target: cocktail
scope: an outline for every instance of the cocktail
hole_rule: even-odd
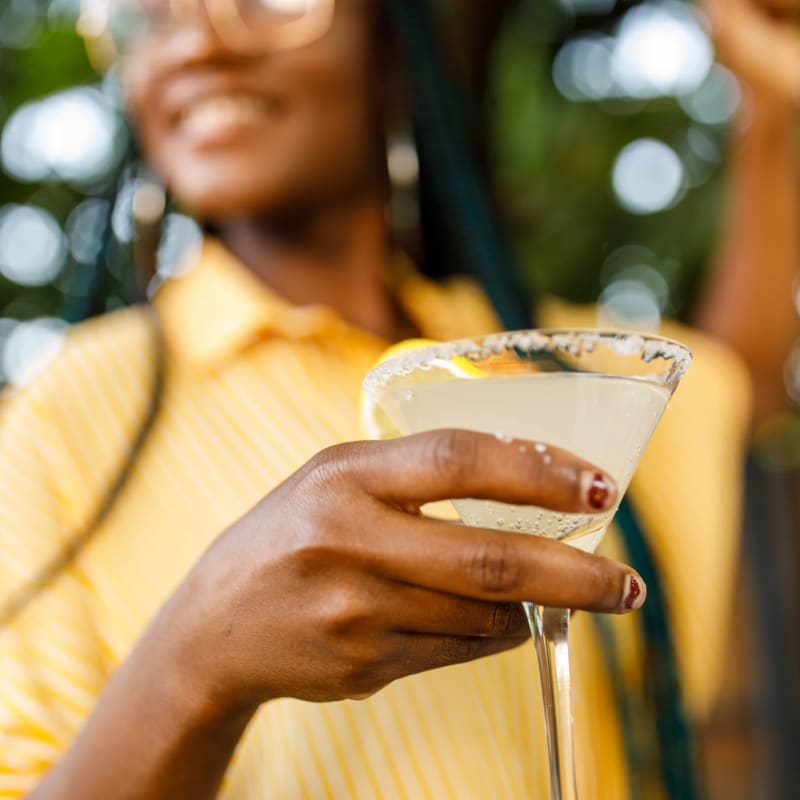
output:
[[[477,339],[430,345],[385,361],[366,376],[364,396],[382,419],[379,429],[405,435],[441,428],[466,428],[539,448],[546,463],[548,446],[563,448],[598,466],[617,481],[619,500],[626,490],[651,435],[692,359],[688,350],[678,342],[632,333],[567,330],[535,330],[496,334]],[[524,603],[538,658],[545,711],[552,800],[572,800],[577,797],[574,766],[568,644],[569,609],[548,608]],[[480,500],[460,499],[453,502],[464,523],[549,537],[592,552],[598,547],[617,507],[600,514],[573,514]]]

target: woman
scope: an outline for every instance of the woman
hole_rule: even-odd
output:
[[[234,39],[217,3],[179,5],[147,0],[135,9],[144,27],[129,51],[124,73],[128,102],[146,158],[178,198],[214,231],[193,271],[163,286],[154,302],[159,326],[149,325],[139,310],[123,311],[77,327],[59,363],[7,405],[0,451],[2,577],[15,606],[0,639],[0,677],[6,695],[0,720],[0,792],[44,798],[152,798],[253,797],[543,797],[546,783],[536,677],[526,650],[438,672],[425,671],[509,650],[527,638],[518,601],[619,613],[642,606],[646,588],[630,567],[531,537],[459,528],[420,517],[423,502],[461,495],[538,504],[565,510],[600,510],[615,502],[615,484],[597,468],[561,451],[548,466],[533,449],[470,433],[446,431],[385,443],[338,444],[358,439],[354,409],[361,377],[387,343],[414,334],[440,338],[478,334],[501,324],[474,284],[458,280],[437,286],[414,274],[393,249],[385,219],[387,191],[383,138],[403,99],[392,91],[377,3],[340,0],[328,25],[322,1],[285,23],[287,3],[261,4],[263,13]],[[591,652],[576,691],[582,720],[579,769],[597,797],[621,798],[627,792],[622,737],[607,676]],[[422,215],[450,225],[444,238],[469,268],[503,263],[469,164],[458,163],[452,220],[423,203]],[[728,451],[706,461],[712,494],[730,484],[736,468],[723,462],[736,449],[746,409],[736,398],[739,372],[720,355],[728,383],[711,428],[728,436]],[[464,152],[457,136],[446,146],[439,117],[432,138],[421,143],[423,161],[439,154],[443,170]],[[509,316],[515,297],[499,273],[490,273],[487,289]],[[401,31],[426,4],[391,4]],[[727,543],[730,527],[709,531],[709,544]],[[718,589],[699,586],[698,597],[721,602]],[[148,417],[149,397],[161,385],[157,410]],[[433,173],[434,197],[448,195]],[[424,26],[404,39],[409,52]],[[29,588],[44,564],[47,579]]]

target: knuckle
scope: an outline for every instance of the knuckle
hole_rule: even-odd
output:
[[[288,501],[285,517],[291,515],[291,521],[285,523],[285,533],[283,544],[291,565],[301,574],[312,576],[321,568],[331,569],[334,564],[351,563],[359,558],[358,531],[353,519],[360,517],[363,522],[368,512],[363,504],[359,506],[359,498],[347,493],[347,487],[341,483],[337,486],[332,485],[336,468],[320,464],[314,467],[314,472],[303,479],[308,482],[297,487]]]
[[[325,606],[321,613],[322,618],[320,622],[323,630],[330,636],[340,639],[351,637],[364,630],[371,616],[369,606],[363,602],[358,592],[348,588],[333,592],[326,600]]]
[[[390,680],[385,676],[385,670],[383,665],[384,659],[375,649],[364,645],[350,649],[343,661],[339,671],[341,692],[343,696],[355,699],[362,699],[368,697],[382,689]]]
[[[506,603],[502,603],[494,606],[487,626],[486,635],[497,638],[503,638],[509,635],[512,631],[516,616],[514,612],[514,606]]]
[[[487,539],[479,543],[470,555],[467,567],[467,573],[478,589],[489,594],[502,594],[513,590],[518,587],[521,571],[519,561],[514,557],[508,542],[496,539]]]
[[[441,659],[443,664],[450,664],[461,663],[473,660],[479,655],[480,640],[476,638],[462,637],[448,637],[443,640],[440,650]]]
[[[479,457],[479,439],[473,434],[467,431],[459,430],[448,430],[439,432],[431,439],[429,459],[431,465],[436,474],[454,482],[459,482],[473,474],[478,467]]]
[[[310,484],[315,488],[326,487],[332,484],[338,485],[345,480],[348,472],[348,467],[352,461],[354,454],[352,445],[346,444],[338,444],[318,452],[306,465],[302,477],[304,483]]]
[[[286,558],[287,566],[298,576],[302,578],[313,579],[320,574],[321,569],[331,566],[340,555],[336,540],[329,526],[311,523],[302,530],[296,531]]]

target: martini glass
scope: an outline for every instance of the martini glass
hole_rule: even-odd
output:
[[[379,365],[366,378],[363,391],[380,419],[378,427],[388,435],[405,435],[441,428],[462,428],[493,434],[520,447],[535,446],[547,462],[549,445],[566,449],[599,467],[616,480],[620,500],[658,422],[692,359],[688,349],[674,341],[640,334],[583,330],[535,330],[494,334],[482,338],[432,345],[408,352]],[[536,649],[543,696],[550,771],[551,800],[576,800],[568,639],[570,610],[523,603]],[[594,553],[617,509],[598,514],[562,513],[531,506],[518,506],[482,500],[458,499],[452,501],[465,524],[549,537]]]

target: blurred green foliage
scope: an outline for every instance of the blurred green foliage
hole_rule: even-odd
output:
[[[492,162],[506,219],[526,279],[531,287],[579,302],[596,301],[608,277],[601,269],[609,254],[629,244],[646,248],[656,257],[651,265],[663,275],[671,292],[666,312],[675,316],[685,312],[705,268],[716,229],[720,196],[719,165],[701,163],[688,146],[687,135],[692,127],[715,149],[722,151],[724,130],[715,128],[699,131],[672,96],[646,100],[608,100],[601,102],[569,102],[556,90],[551,73],[556,46],[573,32],[557,4],[526,2],[509,24],[496,52],[493,80],[493,112],[491,116]],[[616,155],[630,142],[648,136],[665,142],[681,156],[691,182],[696,182],[674,206],[658,213],[637,216],[622,208],[612,191],[611,174]],[[594,28],[604,32],[616,22],[616,15]]]
[[[10,25],[16,8],[21,41],[14,41],[11,35],[3,36],[0,48],[0,128],[4,127],[13,112],[27,102],[47,96],[75,85],[97,81],[97,76],[89,63],[83,43],[74,30],[74,23],[69,14],[56,12],[46,0],[23,0],[28,7],[23,15],[20,0],[8,0],[0,12],[0,25]],[[85,193],[62,182],[45,181],[34,183],[22,182],[0,171],[0,209],[9,204],[31,204],[47,210],[63,228],[75,206],[85,197]],[[0,275],[0,317],[28,320],[41,316],[58,315],[64,300],[64,282],[69,278],[62,276],[53,284],[42,287],[22,287]],[[22,28],[26,20],[31,29]],[[35,15],[36,22],[29,21]]]

